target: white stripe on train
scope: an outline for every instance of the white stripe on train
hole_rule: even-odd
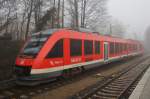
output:
[[[98,60],[87,62],[74,64],[61,66],[52,68],[40,69],[33,69],[31,70],[31,74],[36,74],[49,73],[57,71],[61,71],[62,70],[76,67],[80,67],[86,65],[88,65],[96,63],[100,63],[105,62],[104,59],[100,59]],[[116,60],[120,58],[127,57],[125,56],[129,56],[133,55],[132,56],[140,54],[138,53],[131,53],[133,54],[124,55],[110,58],[107,60],[106,61],[106,62]]]

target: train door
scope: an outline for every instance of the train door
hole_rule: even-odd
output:
[[[109,51],[108,46],[108,42],[104,42],[104,60],[108,60],[108,56],[109,52],[108,49]]]

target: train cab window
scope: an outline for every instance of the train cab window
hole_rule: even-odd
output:
[[[72,39],[70,41],[70,55],[73,56],[81,56],[82,54],[82,40]]]
[[[86,55],[93,54],[93,42],[94,41],[86,40],[84,42],[84,54]]]
[[[24,55],[22,56],[26,55],[29,56],[27,55],[31,56],[36,57],[43,46],[48,39],[54,31],[57,31],[53,29],[52,30],[48,30],[42,31],[36,33],[32,33],[30,38],[24,48],[20,54],[21,56]]]
[[[58,41],[57,41],[53,48],[51,49],[47,56],[47,58],[54,58],[63,57],[63,39],[62,39]]]
[[[100,54],[100,41],[95,41],[95,54]]]

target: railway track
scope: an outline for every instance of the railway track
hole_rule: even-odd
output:
[[[0,92],[0,99],[28,99],[32,97],[33,96],[44,93],[45,92],[52,90],[65,85],[72,83],[78,80],[82,79],[86,76],[94,73],[96,69],[95,69],[91,71],[86,71],[83,75],[82,73],[82,77],[79,73],[79,75],[77,75],[71,79],[65,80],[60,80],[52,82],[48,84],[44,84],[39,86],[32,87],[28,87],[20,86],[14,84],[13,86],[9,87],[7,87],[7,83],[6,86],[7,88],[2,89],[0,88],[1,89]],[[142,58],[137,60],[134,62],[142,61],[147,58]],[[14,80],[10,80],[10,81],[7,82],[9,83],[14,82]],[[107,78],[109,77],[104,77],[104,79]]]
[[[149,66],[150,62],[150,61],[147,57],[145,61],[144,59],[144,62],[140,61],[135,64],[129,68],[125,69],[127,70],[120,71],[116,73],[115,73],[109,77],[98,83],[78,93],[71,97],[73,99],[127,99],[128,97],[132,92],[136,86],[138,82],[142,76],[143,74]]]

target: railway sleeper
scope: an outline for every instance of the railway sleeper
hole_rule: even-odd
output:
[[[118,91],[114,90],[106,89],[101,89],[101,92],[112,94],[120,94],[120,91],[116,90]]]
[[[131,80],[131,78],[135,76],[131,75],[133,76],[129,75],[125,77],[121,76],[123,77],[119,77],[121,78],[119,79],[118,80],[122,79],[120,80]]]
[[[124,85],[124,86],[129,84],[130,83],[131,83],[131,81],[129,82],[113,82],[113,86],[115,84],[120,85]],[[111,84],[112,84],[112,83],[111,82]]]
[[[111,88],[112,88],[116,89],[114,88],[119,89],[123,89],[125,87],[120,86],[122,87],[118,86],[115,86],[109,85],[106,87]]]
[[[104,96],[100,96],[95,94],[91,97],[87,98],[88,99],[115,99],[117,98],[112,98],[108,97],[110,98]]]
[[[122,87],[127,85],[127,83],[114,83],[114,82],[109,85],[114,86],[118,86]]]
[[[127,87],[123,85],[119,86],[121,85],[108,85],[108,87],[115,88],[119,88],[123,89]]]
[[[130,79],[123,79],[121,80],[119,79],[115,81],[120,82],[130,82],[132,80]]]
[[[117,83],[115,84],[124,84],[129,83],[133,81],[133,78],[132,80],[128,80],[120,81],[117,80],[112,82],[113,84]]]
[[[108,99],[108,97],[104,97],[102,98],[102,97],[95,94],[93,95],[92,96],[87,98],[87,99]]]
[[[109,97],[111,97],[115,98],[118,97],[118,94],[107,93],[100,91],[99,92],[98,90],[97,95],[104,97],[102,96],[108,97],[108,98],[109,99]]]
[[[112,83],[122,84],[129,83],[133,81],[115,81]]]
[[[124,89],[119,87],[117,88],[113,87],[115,88],[109,87],[105,87],[105,89],[115,91],[122,91]]]

